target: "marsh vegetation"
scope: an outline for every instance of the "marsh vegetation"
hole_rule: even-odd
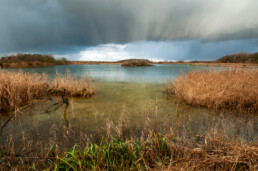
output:
[[[214,70],[202,71],[192,71],[188,73],[178,77],[175,81],[169,82],[166,88],[167,94],[171,95],[175,94],[178,98],[189,104],[194,105],[204,106],[210,108],[222,109],[245,110],[249,110],[256,111],[258,108],[258,70],[256,69],[242,70],[244,69],[238,69],[234,70],[222,70],[218,71]]]
[[[56,77],[50,80],[46,74],[26,73],[22,71],[16,72],[0,71],[0,110],[9,111],[14,110],[18,108],[28,104],[33,100],[48,96],[59,95],[63,95],[65,89],[65,95],[70,96],[75,96],[88,97],[92,96],[95,92],[94,87],[90,80],[85,77],[84,78],[80,78],[76,76],[72,77],[69,71],[64,75],[61,75],[57,73]]]
[[[219,116],[213,116],[213,122],[201,133],[193,134],[190,125],[181,124],[180,119],[171,126],[167,119],[160,123],[157,121],[158,114],[152,118],[147,112],[141,129],[131,132],[131,119],[128,117],[129,111],[125,109],[120,115],[118,123],[107,119],[103,127],[97,126],[99,130],[96,135],[92,135],[79,129],[79,131],[71,127],[53,124],[46,130],[48,137],[42,138],[36,126],[32,123],[31,127],[34,133],[34,137],[29,136],[31,134],[25,130],[21,124],[20,129],[20,143],[15,140],[18,132],[9,131],[6,136],[7,137],[0,147],[0,169],[27,169],[40,170],[44,169],[51,170],[57,170],[61,169],[68,170],[146,170],[152,169],[161,170],[257,170],[257,155],[258,151],[257,144],[255,140],[255,129],[257,129],[255,117],[247,122],[241,117],[237,118],[237,130],[246,127],[250,127],[246,133],[253,137],[249,140],[236,134],[232,136],[227,135],[227,127],[236,127],[232,123],[227,120],[223,119],[223,115]],[[64,148],[62,145],[68,143],[74,145]],[[152,106],[147,110],[152,111]],[[234,115],[232,115],[232,120],[234,120]],[[73,144],[75,139],[78,140]]]
[[[149,131],[147,138],[143,140],[135,139],[122,140],[115,138],[111,140],[102,139],[100,144],[89,142],[85,142],[83,146],[76,145],[66,152],[60,152],[56,144],[51,144],[51,148],[38,149],[39,153],[35,153],[33,147],[29,146],[25,146],[26,150],[22,151],[18,151],[12,142],[6,146],[9,148],[1,148],[0,156],[2,161],[0,167],[3,169],[31,169],[36,170],[40,169],[55,170],[63,169],[66,170],[147,170],[151,169],[166,170],[238,170],[257,170],[257,153],[258,151],[257,144],[253,143],[248,144],[238,142],[230,141],[216,132],[212,135],[208,134],[199,138],[198,135],[194,141],[186,140],[184,136],[179,136],[171,129],[165,134]],[[30,140],[23,140],[26,142]]]
[[[26,69],[22,71],[14,72],[0,71],[2,96],[11,99],[9,103],[14,104],[12,110],[13,118],[1,114],[0,153],[0,169],[49,170],[200,170],[257,170],[257,157],[258,152],[257,143],[257,112],[254,101],[257,96],[257,70],[201,70],[206,68],[184,65],[163,65],[151,67],[124,68],[119,65],[96,66],[74,65],[69,68],[58,66],[59,73],[55,72],[56,68],[34,69],[32,74],[32,69]],[[177,94],[187,90],[196,94],[195,103],[198,99],[203,103],[204,97],[208,96],[207,100],[211,100],[206,107],[198,107],[206,105],[188,103]],[[65,89],[70,103],[62,106],[54,106],[60,101]],[[162,91],[168,77],[174,77],[175,84],[168,84],[166,90],[169,96]],[[33,99],[38,99],[29,108],[19,108],[33,101]],[[223,101],[219,104],[216,100],[223,97],[229,102]],[[246,99],[238,99],[237,93],[243,94]],[[89,70],[90,79],[84,78]],[[29,100],[20,102],[20,98]],[[218,110],[226,108],[234,110]],[[156,82],[160,79],[164,82]],[[96,85],[96,95],[92,96],[95,92]],[[79,74],[78,70],[84,72]],[[95,81],[93,85],[90,80]],[[70,68],[70,72],[65,71]],[[190,92],[185,92],[187,96]]]

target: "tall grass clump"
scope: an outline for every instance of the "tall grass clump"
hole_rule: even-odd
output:
[[[180,99],[184,101],[189,104],[204,106],[210,108],[215,108],[220,109],[224,108],[228,109],[245,110],[257,110],[258,104],[258,70],[222,70],[218,71],[214,70],[204,71],[192,71],[187,74],[178,77],[174,85],[172,82],[168,83],[166,90],[168,94],[174,94]]]
[[[146,141],[141,141],[137,140],[123,141],[113,140],[109,142],[105,142],[98,145],[90,143],[82,150],[78,150],[74,147],[71,151],[56,157],[49,169],[80,170],[153,170],[165,170],[163,169],[172,170],[253,170],[257,169],[256,159],[258,150],[255,144],[248,145],[239,143],[228,142],[223,139],[223,137],[217,136],[212,136],[208,135],[204,138],[202,143],[193,143],[177,137],[177,139],[173,133],[163,134],[157,133],[150,131]]]
[[[36,155],[31,152],[23,154],[15,153],[14,149],[12,150],[7,147],[0,147],[1,150],[0,155],[0,169],[7,168],[11,170],[15,168],[19,170],[91,170],[257,170],[257,157],[258,149],[256,143],[249,143],[251,144],[228,141],[223,137],[216,133],[213,135],[207,134],[200,140],[197,138],[195,142],[190,142],[183,137],[178,137],[172,129],[167,133],[163,134],[149,130],[148,138],[141,140],[133,139],[124,141],[115,139],[111,140],[104,140],[99,144],[97,144],[90,142],[83,146],[76,145],[70,150],[66,152],[58,152],[58,150],[52,146],[50,149],[41,149],[42,152]]]
[[[47,74],[27,73],[21,71],[17,72],[0,71],[0,110],[5,111],[10,111],[23,106],[27,104],[33,100],[46,96],[57,95],[64,95],[64,89],[67,96],[76,96],[89,97],[93,95],[95,91],[94,87],[88,79],[84,78],[79,78],[77,77],[73,78],[69,72],[64,76],[57,74],[55,78],[51,81],[49,81]]]
[[[94,94],[95,90],[93,85],[89,79],[85,77],[81,78],[75,75],[76,76],[72,76],[70,72],[68,70],[65,75],[60,75],[62,74],[57,73],[55,78],[53,80],[51,87],[52,90],[51,90],[54,94],[57,93],[57,94],[62,93],[64,89],[66,90],[66,94],[70,96],[77,96],[86,97],[90,97]]]
[[[45,95],[50,87],[49,87],[47,75],[43,74],[39,74],[33,73],[29,74],[19,71],[21,72],[11,72],[1,71],[0,74],[0,110],[2,110],[6,111],[15,109],[17,107],[24,106],[30,101]]]

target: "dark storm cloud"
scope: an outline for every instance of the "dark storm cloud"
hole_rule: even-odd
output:
[[[147,41],[152,40],[157,41],[186,40],[197,39],[206,42],[239,39],[258,38],[258,0],[225,0],[223,1],[213,0],[121,0],[20,0],[0,0],[0,52],[4,53],[20,51],[32,51],[62,49],[72,46],[92,46],[107,43],[123,43],[137,41]]]

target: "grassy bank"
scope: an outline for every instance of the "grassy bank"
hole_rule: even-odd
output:
[[[185,170],[254,170],[257,166],[256,159],[258,150],[256,144],[248,145],[239,143],[225,142],[221,136],[206,136],[203,141],[195,144],[187,142],[182,138],[177,137],[172,133],[164,135],[158,133],[150,132],[148,138],[144,141],[135,140],[125,141],[113,140],[109,142],[105,142],[98,145],[89,143],[83,150],[77,151],[75,147],[70,151],[55,158],[52,165],[50,168],[81,170],[85,170],[89,169],[96,170],[146,170],[150,169]]]
[[[64,58],[56,60],[52,55],[31,54],[15,54],[17,55],[13,55],[2,57],[0,60],[0,66],[3,68],[20,68],[33,67],[37,67],[53,65],[63,65],[71,63]]]
[[[186,137],[180,136],[174,130],[170,129],[164,134],[158,133],[153,131],[149,131],[147,138],[143,140],[136,139],[124,140],[115,139],[109,140],[103,138],[100,144],[88,142],[83,146],[75,146],[70,150],[66,152],[59,152],[57,146],[53,145],[49,148],[43,149],[36,149],[40,152],[35,154],[35,151],[30,151],[31,147],[27,147],[28,153],[25,149],[22,154],[17,153],[12,142],[4,146],[0,146],[0,169],[27,169],[40,170],[44,169],[51,170],[134,170],[147,170],[151,169],[162,170],[257,170],[257,158],[258,151],[257,144],[253,143],[245,143],[229,141],[222,136],[215,132],[204,136],[198,136],[192,141],[188,141]]]
[[[18,108],[27,104],[33,100],[46,96],[57,95],[64,95],[64,90],[66,90],[65,95],[70,96],[76,96],[89,97],[93,95],[95,91],[93,86],[91,82],[86,78],[82,78],[74,77],[73,79],[71,75],[68,71],[65,76],[57,74],[55,78],[51,82],[46,74],[26,73],[21,71],[19,72],[14,72],[0,71],[0,110],[9,111]]]
[[[174,94],[180,99],[184,101],[189,104],[198,105],[213,108],[235,109],[240,110],[244,109],[254,111],[258,109],[258,70],[231,70],[217,71],[213,70],[211,71],[192,71],[182,76],[178,77],[175,83],[173,82],[168,83],[166,90],[169,95]]]

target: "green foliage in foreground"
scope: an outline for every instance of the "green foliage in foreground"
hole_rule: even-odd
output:
[[[167,141],[164,137],[157,135],[157,142],[159,145],[154,148],[152,146],[154,142],[152,141],[147,141],[143,143],[137,141],[133,143],[129,141],[125,142],[114,140],[108,143],[101,143],[99,146],[95,144],[89,144],[85,149],[77,151],[75,145],[70,152],[66,152],[64,156],[57,156],[55,161],[49,160],[51,167],[50,169],[60,170],[58,169],[71,170],[84,170],[88,169],[97,170],[129,170],[153,168],[157,163],[161,163],[167,165],[170,161],[170,154],[168,150]]]
[[[152,169],[191,170],[257,170],[257,161],[255,160],[258,150],[254,145],[247,145],[225,141],[221,136],[204,137],[201,142],[191,143],[184,139],[180,139],[174,136],[167,137],[158,133],[151,133],[145,141],[133,141],[135,140],[125,141],[113,140],[109,142],[102,143],[98,145],[90,143],[82,150],[77,150],[75,145],[72,150],[62,155],[58,155],[53,159],[48,159],[48,169],[53,170],[146,170]]]
[[[191,141],[184,138],[179,138],[179,134],[175,135],[172,130],[167,136],[153,132],[149,133],[147,139],[143,141],[135,140],[132,139],[127,141],[117,140],[118,139],[102,141],[99,145],[92,143],[87,143],[84,147],[74,146],[70,151],[60,154],[54,144],[50,150],[42,149],[41,155],[35,155],[31,150],[31,153],[15,154],[13,149],[9,150],[4,149],[0,150],[0,171],[8,168],[11,170],[69,170],[147,170],[152,169],[161,170],[165,169],[176,170],[257,170],[257,155],[258,153],[257,144],[245,144],[238,142],[228,141],[220,135],[216,133],[213,135],[197,136],[195,140]]]

